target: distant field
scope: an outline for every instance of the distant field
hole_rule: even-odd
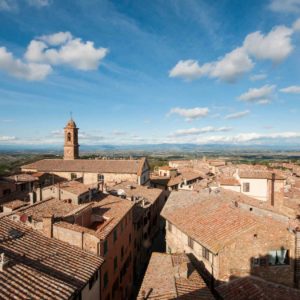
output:
[[[284,161],[289,162],[289,161],[300,164],[300,152],[263,151],[206,151],[201,152],[199,151],[166,151],[168,150],[160,151],[144,151],[140,150],[136,151],[106,150],[108,151],[86,152],[82,153],[80,157],[87,159],[101,158],[105,157],[110,159],[127,158],[138,158],[146,156],[148,160],[152,171],[155,166],[167,165],[169,160],[194,159],[202,159],[204,156],[208,158],[219,158],[236,163],[259,164],[264,164],[268,165],[270,162],[279,161]],[[0,176],[11,174],[19,171],[20,166],[40,159],[49,158],[55,158],[62,157],[54,152],[49,153],[43,152],[40,153],[36,152],[25,152],[12,152],[14,153],[4,152],[0,153]]]

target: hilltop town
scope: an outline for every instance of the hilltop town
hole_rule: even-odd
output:
[[[300,299],[300,166],[294,163],[274,162],[270,165],[237,164],[224,159],[204,157],[190,160],[170,160],[164,165],[158,165],[151,169],[147,157],[136,159],[81,159],[77,124],[70,118],[64,129],[64,158],[47,158],[23,165],[18,172],[0,178],[0,299]]]

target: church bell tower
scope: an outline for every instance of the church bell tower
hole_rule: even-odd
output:
[[[72,118],[71,118],[64,129],[65,138],[64,147],[64,159],[67,160],[71,160],[78,159],[79,155],[78,133],[78,129],[75,122],[74,122]]]

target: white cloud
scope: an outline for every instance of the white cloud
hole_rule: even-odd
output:
[[[292,27],[294,31],[299,31],[300,29],[300,18],[298,19],[294,22]]]
[[[267,75],[265,74],[256,74],[251,76],[250,75],[250,80],[253,81],[257,81],[262,80],[267,78]]]
[[[264,34],[259,31],[248,34],[244,40],[243,45],[226,54],[218,60],[205,63],[201,65],[198,60],[188,59],[190,60],[180,60],[169,72],[169,77],[179,77],[187,80],[191,80],[206,76],[212,78],[216,78],[226,82],[234,82],[244,74],[253,69],[254,63],[252,59],[265,60],[270,60],[275,63],[279,63],[289,56],[293,49],[292,40],[292,36],[295,31],[300,29],[300,18],[291,28],[284,26],[280,26],[274,27],[269,33]],[[258,80],[266,77],[262,75],[252,76],[253,80]]]
[[[224,117],[224,119],[236,119],[241,118],[251,113],[249,112],[251,111],[247,110],[245,111],[238,112],[230,114],[229,114]]]
[[[173,69],[169,71],[169,76],[172,77],[181,77],[185,79],[190,80],[198,78],[206,74],[205,70],[200,67],[198,61],[194,60],[180,60],[173,68]]]
[[[258,133],[243,133],[232,136],[222,136],[224,135],[212,136],[202,137],[197,140],[198,143],[201,144],[217,143],[224,144],[234,144],[261,142],[265,142],[268,140],[278,140],[276,141],[291,139],[300,138],[300,133],[296,132],[282,132],[280,133],[268,133],[264,134]]]
[[[233,82],[242,75],[246,72],[250,71],[254,65],[252,61],[247,54],[242,48],[238,48],[227,54],[222,58],[214,62],[203,64],[201,67],[198,62],[199,61],[193,60],[179,61],[173,69],[169,73],[169,77],[180,77],[189,80],[195,79],[205,75],[206,76],[220,79],[227,82]]]
[[[295,86],[291,86],[284,88],[280,89],[280,92],[286,93],[299,94],[300,94],[300,86],[296,86],[294,85]]]
[[[77,69],[85,71],[97,69],[101,61],[106,55],[108,53],[108,49],[104,48],[96,48],[93,42],[90,41],[84,42],[79,38],[73,38],[70,32],[60,32],[50,35],[45,35],[31,41],[28,47],[23,59],[14,58],[12,53],[8,52],[5,47],[0,47],[0,70],[4,71],[13,76],[21,79],[32,80],[43,80],[51,73],[53,65],[67,65]]]
[[[30,6],[39,7],[37,8],[41,7],[44,7],[49,5],[50,3],[50,1],[48,0],[27,0],[27,1]]]
[[[16,137],[14,136],[0,136],[0,142],[7,142],[16,140]]]
[[[47,64],[30,63],[22,61],[13,57],[12,53],[8,52],[5,47],[0,47],[0,70],[7,72],[10,75],[21,79],[32,80],[30,81],[37,80],[42,80],[46,78],[50,74],[52,70],[51,66]]]
[[[186,120],[189,121],[207,116],[208,112],[209,114],[209,109],[205,107],[204,108],[200,107],[191,108],[191,109],[176,107],[177,108],[172,108],[168,114],[169,115],[173,114],[177,114],[183,117],[185,117]]]
[[[251,88],[245,93],[239,96],[239,100],[247,102],[257,103],[262,104],[266,104],[270,102],[271,101],[271,97],[274,91],[276,86],[274,85],[265,85],[260,88]]]
[[[63,44],[69,41],[73,38],[72,34],[69,32],[60,32],[50,35],[44,35],[38,38],[39,40],[43,41],[52,46],[55,46]]]
[[[181,129],[176,131],[170,136],[181,136],[192,135],[196,135],[208,133],[215,132],[224,132],[229,131],[233,128],[229,127],[221,127],[217,128],[212,126],[209,126],[201,128],[197,128]]]
[[[270,9],[275,12],[278,12],[283,13],[281,12],[288,13],[296,13],[300,12],[300,0],[271,0],[269,6]]]
[[[269,59],[276,63],[278,63],[285,59],[288,55],[292,52],[293,48],[291,41],[291,37],[293,33],[293,29],[289,28],[285,26],[279,26],[272,29],[268,34],[264,35],[258,31],[250,34],[245,38],[243,47],[244,47],[248,54],[255,56],[258,59]]]
[[[243,48],[238,48],[227,54],[221,59],[217,61],[210,64],[210,69],[209,76],[220,79],[227,82],[234,82],[245,73],[249,71],[253,68],[254,64],[248,55]]]
[[[46,63],[52,65],[59,65],[63,64],[68,65],[76,69],[87,71],[88,70],[94,70],[98,68],[101,60],[105,57],[109,50],[105,48],[95,48],[93,41],[82,42],[81,38],[73,38],[69,32],[60,32],[55,34],[43,36],[35,40],[31,41],[25,54],[26,59],[31,62]],[[54,45],[62,45],[58,48],[50,47]]]

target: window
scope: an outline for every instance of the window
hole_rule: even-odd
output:
[[[67,135],[67,141],[70,142],[71,142],[71,135],[70,131]]]
[[[114,243],[117,239],[117,229],[115,229],[113,235],[113,237]]]
[[[117,255],[114,259],[114,271],[116,271],[118,267]]]
[[[172,225],[169,221],[168,223],[168,229],[171,233],[172,231]]]
[[[243,184],[243,192],[250,192],[250,183],[246,182],[244,183]]]
[[[77,178],[77,174],[75,173],[71,173],[71,180],[73,180]]]
[[[104,284],[104,288],[106,288],[108,284],[108,274],[109,273],[105,272],[103,280]]]
[[[188,246],[193,249],[194,249],[194,242],[192,238],[188,237]]]
[[[102,174],[98,174],[98,181],[104,181],[104,175]]]
[[[131,234],[129,234],[129,243],[131,243]]]
[[[268,256],[268,262],[270,266],[281,265],[288,265],[289,263],[289,251],[285,249],[279,249],[281,250],[277,250],[269,251]]]
[[[207,260],[209,260],[209,252],[210,252],[207,248],[203,247],[202,248],[202,257],[206,259]]]
[[[108,250],[108,241],[106,240],[105,239],[104,243],[103,247],[104,245],[104,252],[103,250],[104,255],[106,255]]]

